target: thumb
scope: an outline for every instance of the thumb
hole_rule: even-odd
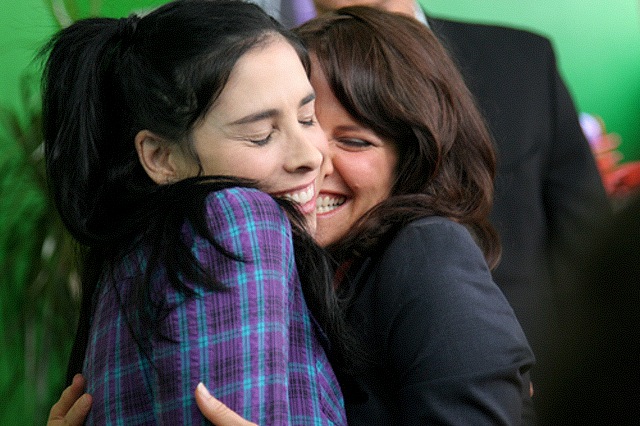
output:
[[[208,390],[203,383],[199,383],[195,392],[195,397],[197,405],[204,416],[216,426],[257,426],[256,424],[246,420],[225,405],[220,401],[210,394]]]

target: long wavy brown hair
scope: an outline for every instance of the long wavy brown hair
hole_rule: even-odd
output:
[[[387,243],[407,223],[421,217],[433,215],[444,216],[464,225],[469,229],[483,251],[489,265],[494,268],[500,258],[500,242],[488,218],[492,202],[496,160],[492,140],[484,120],[453,61],[435,36],[426,26],[412,18],[367,7],[350,7],[320,16],[295,30],[318,61],[335,96],[354,119],[395,144],[399,157],[395,181],[390,197],[369,211],[350,232],[330,249],[339,260],[373,254]]]

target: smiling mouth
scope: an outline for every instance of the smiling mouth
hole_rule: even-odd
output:
[[[315,192],[314,185],[311,185],[306,188],[300,191],[282,194],[281,197],[297,203],[303,205],[307,203],[313,199]]]
[[[346,198],[341,196],[336,197],[334,196],[319,196],[316,201],[316,212],[321,214],[329,212],[337,208],[346,202]]]

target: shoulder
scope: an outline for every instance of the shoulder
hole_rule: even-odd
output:
[[[410,223],[403,228],[397,235],[399,237],[404,235],[418,232],[419,233],[433,234],[434,237],[443,235],[443,231],[445,234],[458,235],[460,238],[470,234],[469,233],[464,226],[446,217],[440,216],[426,216]]]
[[[253,188],[239,187],[235,187],[212,192],[206,197],[205,204],[206,214],[202,222],[195,221],[186,223],[183,231],[187,244],[192,245],[192,250],[196,251],[196,257],[202,261],[206,256],[218,256],[217,251],[221,248],[244,258],[256,260],[272,254],[277,255],[283,250],[292,254],[292,238],[291,225],[285,212],[273,198],[268,194]],[[207,232],[211,238],[207,237]]]
[[[435,19],[430,19],[431,29],[445,46],[463,69],[468,68],[468,73],[476,73],[475,68],[487,69],[491,73],[504,72],[503,68],[516,74],[525,73],[525,79],[538,75],[541,70],[555,64],[555,54],[549,39],[539,34],[526,30],[503,26]]]
[[[236,226],[248,226],[252,227],[256,224],[261,227],[269,227],[268,223],[290,226],[284,211],[270,195],[254,188],[234,187],[213,192],[208,195],[206,201],[207,216],[209,225],[214,230],[219,227]]]
[[[411,330],[424,330],[424,336],[429,336],[431,342],[440,340],[442,336],[438,330],[455,331],[455,335],[467,342],[477,341],[479,335],[494,342],[516,336],[514,341],[526,348],[526,342],[512,310],[500,289],[495,283],[480,249],[464,226],[446,218],[433,216],[414,221],[399,232],[374,265],[363,291],[363,306],[374,306],[380,318],[376,323],[379,328],[395,336],[403,335],[403,340],[415,338]],[[397,318],[405,318],[406,324],[405,331],[398,331],[394,325]],[[452,371],[457,368],[451,365]]]
[[[535,32],[524,29],[492,24],[464,22],[460,21],[435,18],[429,18],[429,23],[433,31],[437,34],[443,33],[449,38],[454,39],[458,38],[473,39],[479,42],[499,47],[512,46],[530,46],[544,48],[550,48],[550,40],[546,37]]]
[[[465,253],[472,252],[477,252],[481,254],[479,248],[468,230],[462,225],[444,217],[438,216],[431,216],[422,218],[410,223],[398,232],[389,245],[386,252],[412,252],[421,257],[426,253],[436,252],[441,255],[449,253],[453,254],[459,253],[462,248]]]
[[[221,212],[225,213],[231,211],[235,213],[245,214],[249,215],[266,213],[270,212],[277,215],[284,214],[276,202],[270,195],[255,188],[238,187],[229,188],[212,192],[207,197],[206,201],[208,212]]]
[[[444,292],[464,292],[468,290],[468,284],[494,286],[489,269],[481,250],[465,227],[446,218],[433,216],[417,220],[406,226],[397,234],[380,255],[375,263],[375,279],[387,288],[386,294],[398,292],[400,297],[409,297],[413,290],[419,294],[432,293],[435,298],[445,297]],[[411,292],[406,291],[411,288]]]

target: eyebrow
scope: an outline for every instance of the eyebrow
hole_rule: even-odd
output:
[[[251,123],[274,117],[274,116],[278,115],[279,111],[275,109],[270,109],[268,110],[262,111],[252,114],[251,114],[229,123],[231,125],[239,125]],[[315,93],[310,93],[301,100],[298,107],[301,107],[313,101],[316,97]]]
[[[349,124],[345,125],[342,125],[336,126],[336,130],[343,131],[369,131],[375,133],[373,130],[363,125],[357,124]]]

